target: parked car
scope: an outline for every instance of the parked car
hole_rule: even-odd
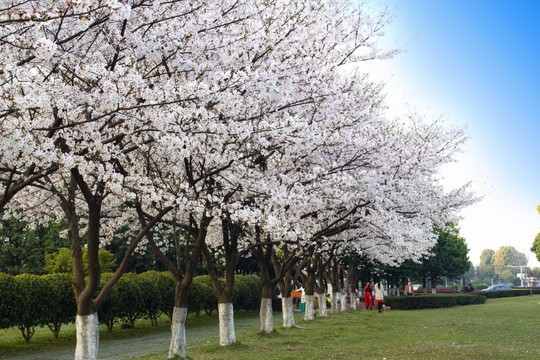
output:
[[[494,291],[507,290],[511,290],[511,288],[505,284],[496,284],[498,285],[493,285],[485,289],[480,290],[482,291]]]

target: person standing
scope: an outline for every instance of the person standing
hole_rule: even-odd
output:
[[[384,288],[380,283],[380,281],[376,281],[378,282],[374,285],[375,301],[377,302],[378,310],[380,312],[382,312],[382,307],[384,299]]]
[[[366,286],[364,288],[364,298],[366,310],[372,311],[371,310],[373,309],[374,305],[373,293],[373,289],[369,282],[368,282]]]
[[[414,296],[414,290],[411,282],[409,281],[405,288],[405,292],[406,296]]]

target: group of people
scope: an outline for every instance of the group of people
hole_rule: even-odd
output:
[[[373,286],[368,282],[364,289],[364,299],[366,310],[371,311],[373,310],[375,302],[377,303],[378,311],[382,313],[382,309],[384,298],[384,288],[378,280]]]

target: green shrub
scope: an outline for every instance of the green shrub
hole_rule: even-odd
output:
[[[119,321],[120,317],[120,313],[123,306],[120,295],[119,296],[119,291],[117,286],[113,286],[110,290],[108,294],[101,305],[98,310],[98,316],[99,322],[106,325],[108,331],[112,331],[114,325]],[[98,291],[102,288],[105,284],[113,275],[112,273],[103,273],[101,276],[100,287]]]
[[[157,326],[157,320],[162,313],[161,308],[161,297],[162,295],[159,288],[161,278],[157,271],[149,271],[138,275],[137,277],[141,291],[142,304],[143,308],[143,318],[150,319],[152,326]]]
[[[144,300],[141,295],[143,291],[141,284],[138,279],[138,275],[134,273],[125,273],[118,281],[115,286],[117,287],[120,304],[120,308],[119,317],[129,325],[129,327],[133,327],[136,320],[142,317],[145,311],[144,306]]]
[[[386,297],[384,301],[385,304],[392,307],[392,309],[403,310],[423,309],[430,308],[440,308],[461,305],[481,304],[485,303],[486,298],[482,296],[478,296],[471,294],[455,294],[449,295],[445,294],[443,295],[433,294],[435,295],[422,295],[409,297],[399,296],[394,296]]]
[[[235,276],[235,282],[233,302],[234,303],[236,299],[236,304],[233,306],[238,309],[249,310],[255,310],[259,309],[262,293],[262,287],[259,278],[255,276],[250,275],[246,276],[240,275]]]
[[[53,333],[54,336],[57,340],[62,324],[73,323],[76,315],[76,303],[72,288],[72,277],[66,274],[50,274],[41,277],[45,283],[47,288],[47,293],[46,297],[48,304],[46,311],[43,315],[45,323]]]
[[[232,300],[234,309],[238,310],[242,309],[246,309],[250,306],[251,298],[251,292],[249,286],[246,284],[241,276],[235,276],[235,280],[233,290],[233,295]]]
[[[205,311],[209,308],[212,309],[213,307],[212,300],[215,300],[215,295],[213,294],[213,290],[204,283],[195,279],[194,279],[188,290],[187,298],[188,305],[187,305],[189,313],[195,313],[197,317],[200,315],[201,311]]]
[[[160,295],[160,299],[159,308],[160,312],[166,314],[172,322],[172,315],[174,306],[175,296],[175,290],[176,282],[173,274],[168,271],[158,273],[158,279],[159,283],[158,288]]]
[[[490,298],[515,297],[518,296],[526,296],[531,294],[531,290],[529,289],[514,289],[512,290],[487,291],[481,292],[480,293],[481,295]],[[533,289],[532,292],[534,294],[540,294],[540,289]]]
[[[20,304],[17,300],[16,282],[13,276],[4,273],[0,273],[0,329],[10,328],[16,325],[16,318],[17,314],[20,310],[19,309]]]
[[[49,301],[47,298],[48,293],[46,284],[42,277],[37,275],[24,274],[15,276],[16,299],[19,303],[15,319],[16,325],[21,331],[21,332],[27,344],[33,335],[36,326],[45,324],[46,320],[44,316],[50,306]]]
[[[248,309],[253,309],[255,310],[260,308],[260,303],[262,295],[262,286],[259,277],[254,275],[247,275],[243,277],[243,281],[247,284],[251,291],[251,305]],[[272,297],[274,298],[279,295],[279,290],[277,286],[272,290]]]
[[[214,310],[217,310],[217,304],[218,302],[210,277],[207,275],[200,276],[194,277],[192,285],[193,287],[196,282],[200,287],[201,291],[204,295],[200,300],[202,303],[202,308],[207,315],[211,315]],[[225,284],[223,279],[220,280],[223,286]]]

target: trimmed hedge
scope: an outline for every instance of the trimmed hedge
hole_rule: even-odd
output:
[[[526,296],[531,294],[531,289],[513,289],[511,290],[488,291],[483,291],[472,293],[474,294],[483,296],[487,298],[498,298],[507,297]],[[540,294],[540,289],[533,289],[532,294]]]
[[[441,308],[459,305],[463,305],[482,304],[486,302],[486,297],[482,296],[478,296],[471,294],[459,294],[451,295],[441,294],[443,295],[433,294],[434,295],[412,296],[392,296],[384,298],[384,303],[393,309],[402,310],[424,309],[429,308]]]
[[[63,324],[74,322],[76,314],[76,304],[71,287],[72,281],[71,276],[64,274],[55,274],[40,276],[27,274],[15,276],[0,273],[0,328],[19,327],[26,341],[29,342],[36,326],[48,326],[56,338]],[[110,331],[117,322],[122,321],[128,326],[132,327],[137,319],[143,318],[150,319],[153,326],[157,325],[157,318],[164,313],[171,317],[174,303],[175,283],[174,277],[168,272],[150,271],[139,275],[132,273],[124,274],[112,288],[98,311],[99,320]],[[199,276],[194,278],[188,292],[188,312],[199,315],[203,311],[210,315],[217,309],[217,300],[209,276]],[[233,303],[235,310],[249,310],[258,309],[262,293],[259,278],[255,276],[245,276],[237,275],[233,292]],[[113,274],[104,272],[101,277],[100,290]]]

